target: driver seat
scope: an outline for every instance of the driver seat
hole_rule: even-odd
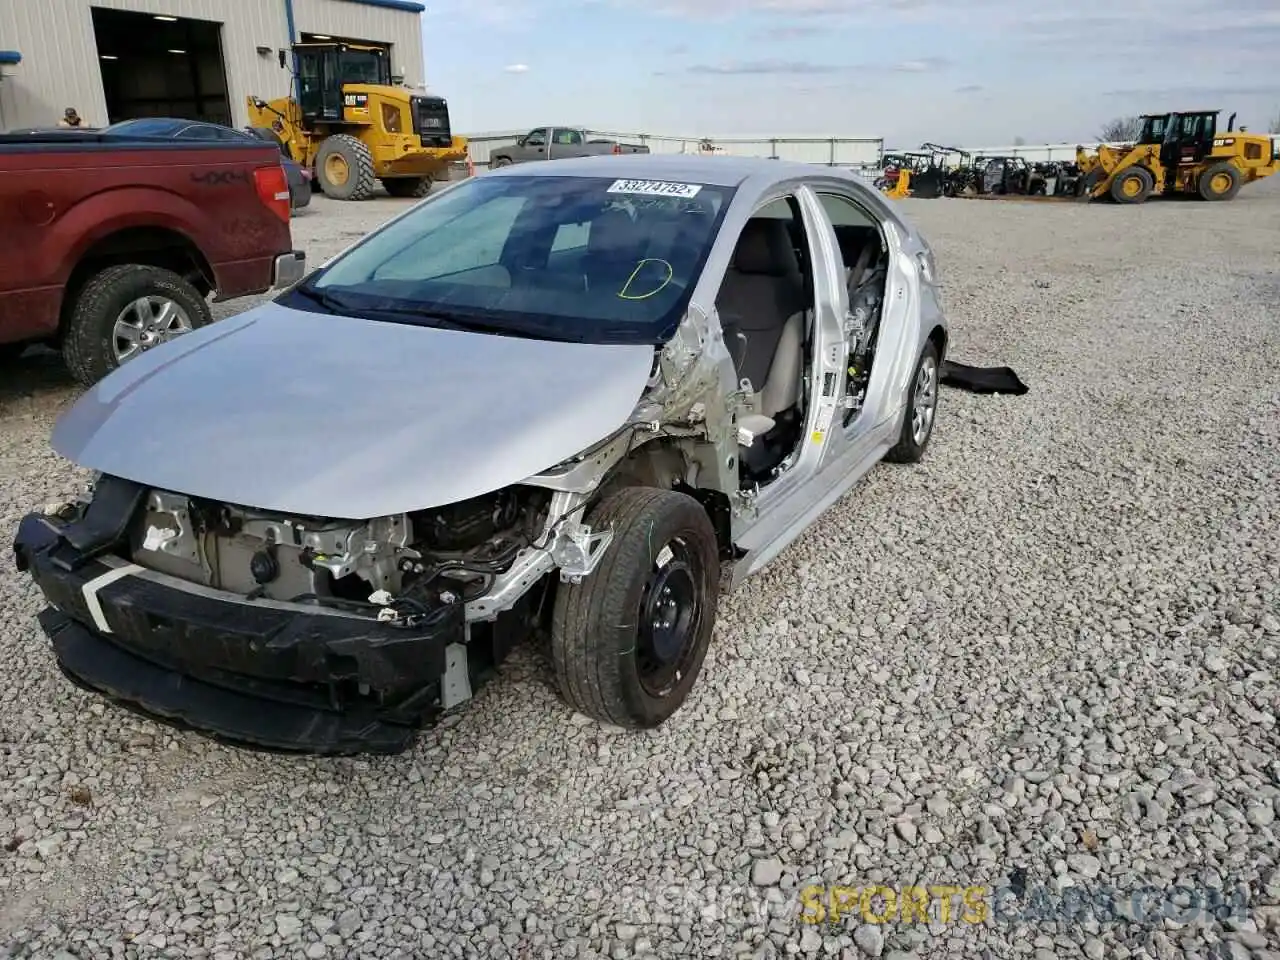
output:
[[[733,355],[739,378],[750,383],[754,410],[769,422],[757,422],[747,428],[756,436],[771,430],[777,415],[795,406],[801,399],[805,321],[809,305],[803,277],[785,221],[772,218],[753,218],[747,222],[715,302],[728,348]]]

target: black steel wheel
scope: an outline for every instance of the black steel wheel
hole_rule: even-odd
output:
[[[606,496],[587,518],[594,530],[611,528],[615,535],[597,569],[580,583],[560,583],[556,595],[551,635],[552,658],[561,695],[572,708],[600,721],[631,728],[649,728],[661,724],[682,706],[699,675],[714,628],[720,576],[719,547],[713,527],[701,503],[681,493],[655,488],[624,488]]]

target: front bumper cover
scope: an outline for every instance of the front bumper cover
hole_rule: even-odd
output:
[[[29,572],[51,605],[38,617],[64,673],[79,685],[159,719],[200,730],[229,742],[269,749],[325,754],[394,753],[407,749],[420,725],[438,711],[450,644],[465,644],[465,607],[461,602],[441,607],[418,625],[405,627],[326,609],[243,599],[164,576],[96,551],[89,544],[105,536],[101,525],[90,535],[84,533],[87,518],[69,524],[42,514],[29,514],[21,523],[14,545],[19,570]],[[98,491],[109,502],[112,491]]]

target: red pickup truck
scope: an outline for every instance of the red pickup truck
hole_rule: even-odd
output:
[[[207,141],[198,143],[77,131],[0,135],[0,361],[37,341],[59,347],[74,377],[89,386],[137,353],[212,321],[209,302],[259,293],[295,282],[304,272],[305,258],[291,243],[289,188],[278,148],[270,144]]]

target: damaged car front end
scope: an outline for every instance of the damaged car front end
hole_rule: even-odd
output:
[[[157,490],[117,477],[99,476],[79,501],[30,514],[21,521],[14,543],[18,570],[31,576],[50,604],[39,616],[63,672],[77,684],[171,721],[196,726],[232,742],[318,753],[399,752],[424,721],[471,698],[473,685],[530,631],[541,593],[530,589],[557,568],[565,579],[589,576],[610,536],[579,523],[583,496],[520,485],[440,509],[354,522],[269,514]]]

